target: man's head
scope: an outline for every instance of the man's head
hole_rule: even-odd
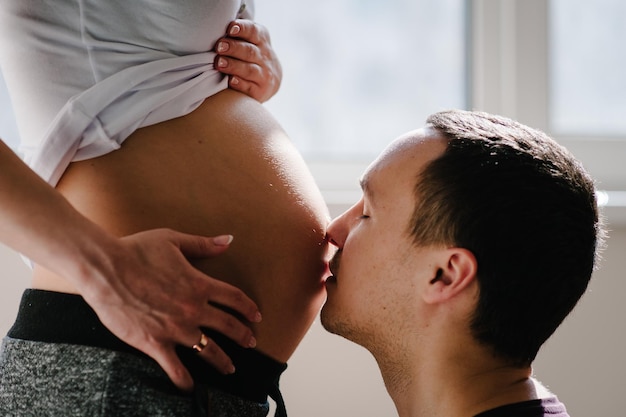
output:
[[[477,112],[449,111],[435,114],[428,118],[426,129],[410,133],[394,142],[370,167],[364,177],[368,182],[363,199],[329,226],[329,237],[339,246],[340,272],[328,284],[329,299],[322,313],[322,321],[328,329],[362,344],[371,342],[367,338],[385,333],[377,330],[386,322],[404,323],[416,298],[411,294],[426,282],[433,286],[456,282],[452,275],[459,272],[463,289],[473,280],[479,284],[472,314],[467,320],[473,338],[491,350],[493,354],[515,366],[528,366],[539,348],[572,309],[586,289],[594,264],[601,236],[593,183],[578,162],[564,149],[542,133],[507,119]],[[446,256],[457,261],[456,270],[446,269]],[[368,215],[368,209],[374,213],[369,219],[356,219],[360,215]],[[375,227],[379,227],[364,240],[363,235]],[[369,318],[360,321],[355,314]]]

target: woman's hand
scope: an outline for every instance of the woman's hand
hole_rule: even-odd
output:
[[[112,262],[104,262],[104,267],[86,271],[90,284],[81,292],[106,327],[119,338],[156,360],[176,385],[183,390],[192,389],[193,382],[189,373],[180,360],[175,350],[177,345],[191,347],[197,344],[204,345],[197,354],[224,374],[235,372],[232,360],[211,340],[204,337],[201,343],[201,326],[216,330],[245,347],[253,347],[257,344],[249,327],[230,314],[214,305],[219,305],[233,310],[250,322],[259,322],[261,317],[256,304],[240,290],[224,282],[211,278],[193,267],[186,258],[205,258],[219,255],[227,249],[232,237],[224,236],[209,238],[185,234],[166,229],[158,229],[139,233],[121,239],[120,253],[115,249],[108,249],[106,255]],[[98,261],[93,263],[99,266],[102,262]],[[93,285],[97,282],[105,285]]]
[[[282,79],[282,68],[277,56],[272,48],[269,33],[265,27],[253,21],[244,19],[239,19],[229,23],[226,36],[218,40],[215,47],[216,56],[214,64],[217,70],[229,76],[229,87],[246,94],[260,102],[264,102],[270,99],[279,89]]]

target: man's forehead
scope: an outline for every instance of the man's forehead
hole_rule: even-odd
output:
[[[385,150],[372,162],[363,175],[360,180],[362,188],[370,185],[373,178],[379,175],[384,171],[402,171],[407,168],[407,164],[415,168],[420,167],[429,161],[439,156],[445,150],[445,139],[437,130],[427,126],[406,133],[402,135],[389,144]],[[411,173],[412,178],[415,173]]]
[[[400,152],[404,152],[412,150],[434,135],[435,131],[431,128],[424,127],[404,133],[392,141],[381,154],[381,157],[385,157],[386,155]]]

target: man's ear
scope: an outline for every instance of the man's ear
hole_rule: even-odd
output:
[[[424,294],[424,301],[428,303],[436,303],[448,300],[461,292],[475,281],[478,267],[476,259],[472,252],[463,248],[450,248],[441,252],[440,260],[437,264],[437,269],[434,275],[431,279]]]

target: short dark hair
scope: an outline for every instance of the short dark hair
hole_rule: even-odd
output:
[[[574,307],[587,288],[603,237],[603,231],[598,212],[593,181],[580,164],[568,151],[543,133],[506,118],[479,112],[452,110],[431,114],[426,123],[447,138],[447,148],[440,157],[430,162],[419,175],[416,185],[417,204],[409,227],[417,245],[451,245],[468,249],[475,255],[478,265],[479,298],[470,328],[477,340],[492,348],[494,354],[517,366],[529,366],[542,345]]]

